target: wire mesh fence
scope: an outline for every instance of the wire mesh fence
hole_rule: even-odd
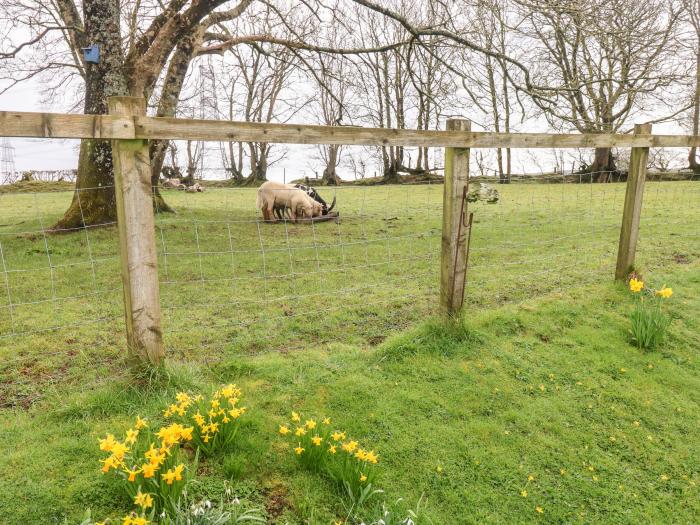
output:
[[[170,358],[214,361],[236,352],[287,351],[334,344],[377,344],[391,333],[435,314],[438,306],[443,185],[421,184],[328,187],[319,189],[327,202],[336,197],[340,220],[317,223],[264,223],[255,208],[255,188],[211,188],[202,193],[162,190],[165,199],[178,213],[160,213],[155,221],[165,344]],[[113,221],[57,231],[54,227],[72,201],[83,197],[70,191],[0,193],[0,405],[22,405],[37,397],[37,389],[72,381],[83,385],[106,380],[116,369],[125,344],[118,235]],[[625,188],[624,180],[615,179],[603,185],[591,174],[574,177],[513,178],[512,184],[492,185],[499,191],[499,202],[469,204],[475,215],[467,289],[467,308],[492,307],[561,291],[572,283],[604,282],[613,276]],[[639,243],[638,266],[666,278],[672,265],[693,265],[700,259],[700,185],[697,180],[671,181],[651,174],[646,186]],[[90,362],[91,377],[85,378],[85,362]],[[109,186],[89,191],[112,191]]]

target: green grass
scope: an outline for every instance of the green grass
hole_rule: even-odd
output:
[[[343,514],[342,494],[321,477],[300,470],[274,431],[292,409],[332,416],[336,424],[380,450],[380,481],[388,502],[402,497],[412,506],[424,493],[433,523],[693,523],[698,515],[700,386],[700,241],[697,234],[700,188],[693,182],[648,183],[640,236],[638,264],[647,281],[674,287],[670,335],[657,352],[642,353],[629,344],[628,315],[633,303],[624,288],[611,282],[625,185],[515,185],[503,187],[499,205],[476,204],[466,322],[448,326],[434,321],[441,221],[440,185],[338,189],[342,222],[314,225],[258,225],[252,222],[254,191],[218,189],[199,195],[167,194],[180,213],[157,218],[164,325],[170,360],[168,376],[138,382],[124,369],[118,261],[114,227],[44,237],[40,230],[51,225],[71,199],[68,193],[0,195],[0,239],[6,271],[0,274],[0,510],[6,523],[77,522],[86,507],[97,516],[117,515],[129,507],[98,472],[96,437],[125,428],[136,414],[156,415],[177,389],[207,389],[223,381],[243,385],[251,415],[236,453],[204,464],[192,493],[217,500],[228,477],[247,504],[266,506],[271,523],[329,523]]]

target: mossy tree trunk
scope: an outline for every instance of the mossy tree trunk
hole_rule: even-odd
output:
[[[85,93],[84,114],[107,114],[107,97],[129,95],[127,80],[123,70],[124,57],[120,35],[119,0],[90,0],[83,3],[84,32],[85,40],[99,46],[100,60],[97,64],[87,62],[85,70]],[[53,228],[57,230],[77,228],[87,225],[94,225],[116,221],[116,202],[115,197],[111,142],[106,140],[83,139],[81,143],[75,192],[70,206],[64,215]]]

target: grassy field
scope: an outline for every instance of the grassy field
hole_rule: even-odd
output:
[[[43,234],[70,202],[71,193],[0,194],[0,444],[0,511],[8,523],[76,522],[87,507],[98,516],[117,516],[130,506],[99,473],[97,436],[125,429],[134,415],[157,415],[177,389],[207,390],[222,382],[235,381],[245,389],[250,416],[235,454],[204,464],[191,492],[217,501],[227,478],[246,504],[265,507],[269,523],[330,523],[344,515],[343,495],[325,479],[301,470],[274,431],[292,409],[326,415],[380,451],[382,496],[371,507],[401,498],[411,507],[424,495],[432,523],[694,523],[698,515],[700,383],[698,360],[700,304],[700,187],[697,182],[654,182],[647,185],[637,265],[650,283],[671,285],[676,292],[669,305],[674,318],[669,339],[658,352],[643,354],[628,344],[627,318],[632,302],[624,288],[612,283],[624,184],[518,184],[500,187],[502,200],[496,205],[476,204],[466,315],[457,326],[436,322],[442,186],[345,187],[336,190],[342,222],[311,225],[261,224],[255,220],[254,190],[218,189],[195,195],[173,192],[166,196],[179,213],[158,216],[157,230],[165,336],[170,358],[167,374],[144,385],[124,369],[121,297],[115,230],[113,225],[57,235]]]

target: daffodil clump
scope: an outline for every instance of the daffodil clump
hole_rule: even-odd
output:
[[[109,455],[101,460],[103,474],[116,476],[120,480],[126,492],[140,509],[140,513],[127,516],[125,523],[136,525],[142,525],[148,511],[150,515],[173,511],[190,477],[190,472],[194,472],[194,467],[188,466],[182,447],[193,440],[194,427],[188,427],[175,423],[162,427],[154,434],[150,429],[146,420],[137,417],[134,426],[127,430],[123,440],[117,440],[114,435],[109,434],[99,441],[99,449]]]
[[[664,286],[657,290],[646,287],[644,282],[635,275],[629,280],[629,288],[636,298],[636,305],[631,315],[631,333],[632,341],[638,348],[650,350],[661,344],[671,322],[671,318],[662,311],[662,303],[673,295],[672,288]]]
[[[379,460],[377,453],[362,446],[356,441],[348,437],[346,432],[332,429],[330,418],[316,419],[304,419],[298,412],[292,412],[290,422],[279,426],[278,433],[288,441],[291,446],[293,453],[300,463],[309,469],[324,473],[344,486],[348,493],[355,503],[362,503],[372,492],[372,485],[376,476],[376,466]]]
[[[229,384],[222,387],[212,394],[209,398],[205,398],[201,395],[193,396],[183,392],[177,394],[175,403],[169,406],[164,412],[164,417],[177,421],[184,425],[191,425],[194,429],[192,436],[192,443],[204,456],[210,456],[215,453],[229,449],[233,443],[240,427],[242,417],[246,411],[246,407],[240,405],[242,391],[234,384]]]

